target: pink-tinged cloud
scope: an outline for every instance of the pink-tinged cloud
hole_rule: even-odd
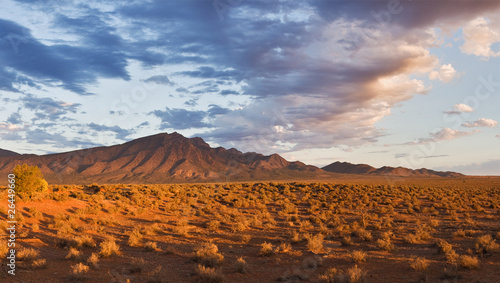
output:
[[[472,112],[475,110],[468,105],[460,103],[462,104],[457,104],[453,106],[454,110],[448,111],[444,111],[444,113],[451,115],[458,115],[465,112]]]
[[[468,136],[478,132],[477,130],[471,132],[455,130],[450,128],[443,128],[443,129],[437,132],[433,133],[431,133],[432,138],[433,136],[433,141],[439,141],[456,139],[462,137]]]
[[[496,52],[491,48],[493,44],[500,42],[500,32],[498,31],[500,26],[498,23],[494,23],[483,17],[479,17],[470,22],[463,30],[464,38],[465,42],[460,48],[462,52],[466,54],[479,56],[484,58],[495,57],[500,56],[500,51]]]
[[[445,83],[448,83],[452,81],[460,76],[456,71],[451,64],[446,64],[444,65],[443,65],[437,70],[430,72],[429,77],[432,80],[439,80]]]
[[[492,119],[488,119],[482,118],[472,122],[467,122],[463,124],[462,125],[462,126],[469,127],[495,127],[498,123],[498,122]]]
[[[480,130],[468,131],[462,131],[449,128],[444,128],[440,130],[435,132],[431,132],[430,134],[430,138],[421,138],[416,141],[408,142],[401,144],[404,145],[413,145],[424,144],[435,143],[437,142],[451,140],[472,135],[476,133],[480,132]]]

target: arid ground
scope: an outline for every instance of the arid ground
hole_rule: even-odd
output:
[[[500,282],[500,256],[497,243],[500,237],[500,183],[498,179],[463,178],[459,179],[409,179],[392,186],[381,180],[301,182],[224,183],[153,185],[106,185],[94,184],[86,186],[61,185],[51,186],[50,191],[17,201],[17,264],[15,277],[6,273],[6,235],[7,192],[2,190],[1,216],[2,262],[0,282],[298,282]]]

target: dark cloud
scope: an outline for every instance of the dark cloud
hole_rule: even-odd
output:
[[[91,129],[99,132],[108,131],[114,132],[116,134],[116,138],[121,140],[125,140],[128,136],[134,133],[134,132],[135,131],[131,130],[124,129],[118,126],[113,126],[99,125],[94,123],[91,123],[86,126]]]
[[[231,110],[227,108],[224,108],[220,106],[214,104],[210,104],[212,105],[209,105],[209,110],[207,111],[207,115],[210,117],[214,117],[219,115],[223,115],[229,113]]]
[[[236,91],[232,90],[222,90],[220,93],[220,95],[224,95],[222,96],[229,95],[239,95],[240,93]]]
[[[194,128],[199,128],[212,127],[211,125],[203,121],[206,117],[207,113],[203,111],[192,111],[184,109],[171,109],[167,107],[165,111],[160,110],[156,110],[149,113],[161,119],[162,125],[161,123],[160,129],[174,129],[178,130]]]
[[[70,113],[76,113],[77,109],[82,105],[78,103],[71,104],[61,101],[57,101],[51,98],[47,97],[37,97],[31,94],[27,94],[21,98],[21,101],[24,107],[24,108],[35,111],[38,118],[43,119],[48,119],[52,121],[63,119],[63,115]]]
[[[175,84],[165,75],[157,75],[155,76],[149,77],[149,78],[144,80],[144,82],[160,84],[166,85],[170,85],[171,86]]]
[[[227,71],[218,71],[211,67],[201,66],[203,67],[197,67],[199,68],[195,71],[186,71],[177,73],[175,74],[180,75],[187,76],[197,78],[210,78],[222,80],[233,80],[240,81],[241,79],[240,74],[239,72],[235,70]]]
[[[64,88],[80,94],[88,94],[85,90],[87,86],[96,82],[99,77],[130,79],[125,69],[126,65],[126,58],[119,52],[103,52],[103,49],[93,47],[79,46],[77,47],[63,44],[47,45],[43,44],[32,36],[29,30],[13,22],[0,19],[0,59],[3,63],[3,68],[9,67],[16,72],[35,79],[39,82],[50,85],[61,82]]]
[[[7,122],[13,124],[22,124],[22,118],[19,112],[14,112],[8,117]],[[19,108],[18,111],[20,110]]]

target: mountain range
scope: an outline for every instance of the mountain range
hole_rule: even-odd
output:
[[[413,170],[405,168],[384,167],[376,169],[368,165],[335,162],[321,169],[315,166],[305,164],[299,161],[289,162],[276,153],[268,156],[253,152],[244,153],[234,148],[226,149],[222,147],[212,148],[200,137],[187,138],[175,132],[170,134],[164,133],[137,139],[118,145],[98,147],[54,154],[41,155],[29,154],[19,154],[11,151],[0,149],[0,172],[5,175],[10,173],[17,164],[25,163],[38,166],[49,183],[58,184],[119,183],[157,183],[180,182],[225,181],[237,181],[299,179],[314,179],[334,177],[335,173],[352,174],[377,175],[416,176],[425,177],[458,177],[463,175],[452,172],[439,172],[426,169]]]

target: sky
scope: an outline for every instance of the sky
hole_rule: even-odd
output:
[[[249,0],[119,1],[55,1],[3,0],[0,14],[0,148],[21,153],[47,154],[97,146],[118,144],[148,135],[177,132],[187,137],[200,136],[211,145],[269,154],[278,153],[288,160],[299,160],[307,164],[324,166],[336,161],[368,164],[376,167],[387,166],[447,170],[476,175],[500,175],[500,1],[431,1],[417,0],[351,1],[335,0],[277,1]]]

